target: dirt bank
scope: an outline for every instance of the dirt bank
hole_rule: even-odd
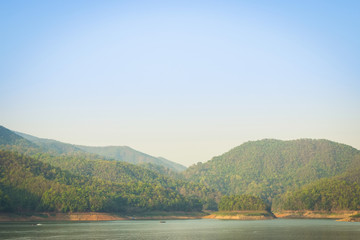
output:
[[[215,212],[209,215],[202,217],[205,219],[214,219],[233,220],[268,220],[276,218],[273,214],[265,211],[228,211],[230,212],[224,211],[220,211],[222,212]]]

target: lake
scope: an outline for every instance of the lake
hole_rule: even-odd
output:
[[[219,220],[208,219],[201,219],[197,220],[166,220],[165,224],[157,220],[112,221],[108,222],[41,222],[41,225],[31,225],[35,223],[26,222],[6,223],[0,223],[0,239],[64,239],[68,240],[73,239],[121,239],[128,240],[133,239],[140,240],[157,239],[161,240],[166,239],[186,239],[184,240],[201,239],[207,240],[216,239],[244,239],[251,240],[266,239],[287,240],[292,239],[307,240],[311,239],[322,240],[345,240],[360,239],[360,223],[341,222],[337,222],[333,220],[310,220],[300,219],[296,220],[282,219],[258,221]]]

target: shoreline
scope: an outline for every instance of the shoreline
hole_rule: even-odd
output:
[[[283,219],[330,219],[347,222],[360,222],[359,211],[335,211],[331,212],[321,211],[279,211],[274,213],[265,211],[251,211],[217,212],[164,212],[158,211],[156,212],[146,212],[129,215],[114,213],[86,212],[64,213],[51,213],[45,212],[23,213],[0,213],[0,222],[22,222],[67,221],[108,221],[131,220],[175,220],[198,219],[208,219],[231,220],[269,220],[278,218]]]
[[[49,221],[107,221],[130,220],[154,220],[187,219],[200,219],[206,214],[202,212],[153,212],[141,214],[131,215],[126,215],[115,213],[88,212],[62,213],[51,213],[43,212],[39,213],[33,212],[35,213],[0,213],[0,222],[16,222]]]

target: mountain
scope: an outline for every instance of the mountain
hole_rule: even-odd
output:
[[[39,147],[40,147],[43,152],[47,152],[55,155],[62,154],[70,154],[74,153],[83,152],[82,150],[71,144],[66,143],[62,143],[62,142],[50,139],[39,138],[28,134],[17,132],[14,131],[14,133],[23,138],[35,144]]]
[[[70,144],[65,144],[57,141],[37,138],[29,135],[20,134],[30,139],[27,140],[7,129],[3,128],[3,132],[2,136],[10,136],[2,139],[9,144],[4,145],[0,145],[0,148],[26,154],[13,157],[15,160],[11,162],[4,161],[0,163],[0,177],[10,177],[12,179],[2,192],[9,192],[5,191],[13,183],[25,182],[20,195],[15,194],[18,190],[18,186],[7,195],[16,203],[15,199],[23,193],[29,198],[23,198],[30,200],[17,204],[23,207],[23,204],[36,204],[32,202],[39,202],[48,189],[34,195],[30,192],[28,196],[26,191],[37,187],[34,185],[43,184],[38,181],[41,176],[28,174],[22,174],[21,166],[15,167],[4,173],[1,173],[1,169],[6,169],[1,165],[18,166],[17,160],[26,158],[28,162],[33,162],[39,170],[38,174],[46,174],[47,169],[41,166],[48,166],[53,171],[61,171],[81,178],[81,183],[95,181],[99,184],[109,183],[122,186],[130,189],[130,196],[136,197],[138,202],[142,202],[141,209],[149,209],[147,203],[153,201],[143,197],[145,191],[149,191],[153,194],[157,194],[166,201],[184,200],[186,204],[190,204],[190,208],[182,206],[182,210],[190,210],[194,207],[198,208],[204,206],[205,209],[217,209],[217,202],[221,197],[218,192],[203,185],[169,177],[170,173],[174,175],[169,169],[162,166],[150,163],[145,163],[138,165],[120,161],[107,160],[103,157],[99,155],[86,152]],[[163,190],[172,195],[175,199],[167,199],[161,195]],[[85,186],[79,185],[75,182],[74,188],[83,190]],[[80,211],[88,211],[89,208],[76,208]],[[159,205],[155,208],[150,206],[150,210],[161,209]],[[158,172],[164,172],[169,174],[167,176]],[[8,141],[7,139],[16,139],[12,142]],[[74,180],[69,180],[71,186]],[[105,208],[100,208],[99,211],[104,211]],[[156,205],[162,202],[157,200]],[[92,207],[89,202],[87,207]],[[17,175],[23,178],[17,179]],[[6,180],[0,180],[0,184]],[[59,212],[60,207],[55,208]],[[158,197],[152,196],[154,200]],[[143,168],[144,164],[148,168]],[[25,167],[26,172],[29,167]],[[139,190],[139,186],[144,186],[140,189]],[[16,176],[12,176],[15,172]],[[2,194],[0,190],[0,198]],[[154,170],[146,169],[153,168]],[[174,210],[175,208],[168,208]]]
[[[16,134],[12,131],[2,126],[0,126],[0,149],[7,150],[11,149],[20,152],[24,152],[33,153],[39,150],[39,147],[35,144],[28,140]]]
[[[160,165],[173,170],[177,172],[180,172],[186,169],[186,167],[180,164],[172,162],[164,158],[158,157],[154,157],[149,155],[135,150],[129,147],[125,146],[117,146],[97,147],[81,146],[77,145],[78,148],[84,151],[106,157],[106,158],[115,160],[120,161],[128,162],[134,164],[139,164],[148,163]]]
[[[2,126],[0,126],[0,145],[4,146],[8,146],[21,145],[25,147],[35,147],[37,146],[30,141],[29,141],[16,134],[12,131]]]
[[[264,140],[247,142],[220,156],[216,157],[205,163],[199,163],[188,168],[183,174],[186,179],[196,182],[202,183],[212,188],[218,189],[224,194],[248,194],[258,196],[271,202],[275,196],[276,197],[289,190],[294,190],[304,185],[320,179],[338,175],[360,164],[360,151],[347,145],[337,143],[326,140],[318,140],[304,139],[289,141],[285,141],[266,139]]]
[[[248,208],[248,202],[260,209],[272,205],[272,209],[289,210],[360,210],[360,151],[350,146],[326,140],[303,139],[288,141],[268,139],[247,142],[205,163],[199,163],[180,173],[175,173],[174,170],[180,171],[182,168],[165,159],[156,158],[127,147],[92,147],[73,145],[47,139],[43,139],[20,133],[15,133],[0,126],[0,150],[0,154],[0,209],[14,211],[20,210],[53,211],[134,211],[157,210],[199,210],[203,205],[204,209],[216,210],[222,194],[227,195],[223,197],[222,209],[231,209],[236,205],[236,209]]]
[[[149,155],[135,150],[129,147],[123,146],[94,147],[69,144],[54,140],[35,137],[30,135],[18,132],[14,132],[18,135],[37,145],[39,147],[45,152],[48,152],[55,155],[60,154],[88,153],[99,156],[96,158],[102,158],[112,160],[127,162],[135,164],[144,164],[148,163],[158,165],[171,170],[175,172],[180,172],[186,169],[186,167],[182,165],[168,160],[160,157],[158,158]],[[145,168],[148,165],[144,165]],[[164,172],[166,171],[162,170]]]

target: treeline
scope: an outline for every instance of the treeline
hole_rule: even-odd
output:
[[[261,198],[249,195],[233,195],[229,196],[223,196],[219,204],[219,210],[222,211],[235,211],[254,210],[270,210],[270,206],[264,202]]]
[[[23,155],[7,151],[0,151],[0,210],[10,212],[37,211],[74,212],[98,211],[101,212],[127,212],[156,210],[175,211],[198,211],[202,210],[202,202],[197,197],[186,197],[182,195],[175,189],[165,187],[160,184],[150,183],[139,181],[116,183],[100,179],[95,177],[75,175],[69,172]]]

